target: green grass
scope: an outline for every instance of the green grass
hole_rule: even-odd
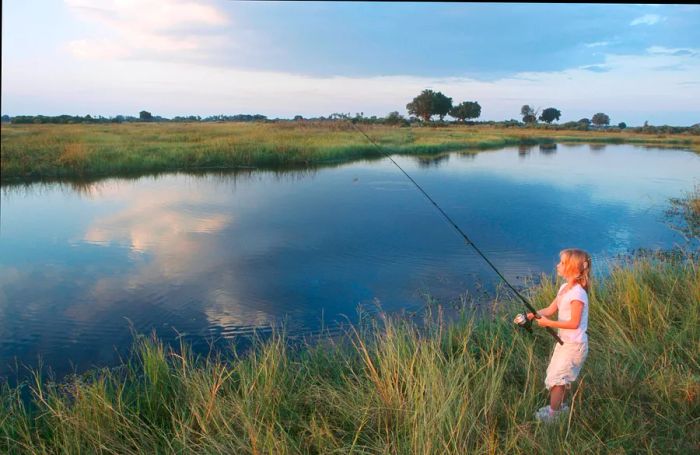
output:
[[[553,341],[541,328],[533,337],[515,330],[510,320],[523,308],[513,301],[494,301],[492,316],[475,319],[465,312],[461,318],[447,323],[433,309],[420,329],[409,320],[386,317],[367,321],[343,336],[297,350],[290,348],[282,333],[258,344],[247,356],[194,357],[185,345],[176,351],[164,348],[157,340],[140,337],[135,342],[134,357],[115,370],[96,371],[57,385],[41,381],[0,390],[0,453],[274,453],[456,454],[473,453],[697,453],[700,430],[700,271],[692,258],[662,256],[639,258],[615,265],[608,276],[593,284],[590,312],[590,353],[574,392],[569,418],[549,427],[535,422],[531,414],[548,400],[542,383]],[[544,277],[540,284],[529,289],[536,307],[546,306],[556,292],[556,284]],[[30,393],[30,401],[20,399],[23,393]]]
[[[163,172],[250,167],[278,168],[288,166],[306,166],[382,157],[349,122],[289,122],[285,123],[230,123],[75,125],[4,125],[1,131],[1,165],[3,182],[26,179],[90,178]],[[687,134],[655,135],[620,132],[551,130],[520,128],[496,128],[484,126],[415,127],[405,128],[371,125],[358,125],[388,153],[429,154],[460,150],[477,150],[524,144],[531,145],[559,142],[614,143],[629,143],[667,147],[686,147],[700,152],[700,136]]]
[[[669,226],[683,235],[686,240],[690,242],[694,239],[700,242],[700,184],[696,184],[693,189],[681,197],[670,199],[670,207],[665,212],[666,216],[672,221]]]

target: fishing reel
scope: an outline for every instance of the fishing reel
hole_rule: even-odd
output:
[[[513,321],[515,324],[531,333],[532,333],[532,320],[527,318],[527,314],[522,313],[517,315],[516,316]]]

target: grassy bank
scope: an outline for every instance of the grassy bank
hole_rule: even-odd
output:
[[[23,389],[3,387],[0,397],[0,453],[401,453],[697,453],[700,430],[700,272],[691,259],[643,258],[613,268],[610,276],[594,284],[590,313],[590,353],[572,400],[570,417],[549,428],[533,421],[532,413],[546,402],[543,380],[553,340],[541,329],[532,337],[514,330],[510,319],[521,307],[513,302],[496,302],[493,318],[444,322],[434,316],[422,331],[407,321],[386,318],[379,327],[371,323],[339,340],[292,351],[281,336],[260,344],[252,355],[228,361],[222,358],[196,359],[186,351],[175,353],[148,339],[138,339],[134,357],[116,371],[98,372],[58,385],[37,383],[22,386],[32,394],[31,407],[18,398]],[[537,307],[545,306],[555,293],[555,283],[545,280],[530,292]]]
[[[228,123],[76,125],[3,125],[1,132],[2,155],[1,164],[3,181],[31,178],[92,177],[188,170],[226,168],[254,166],[270,168],[294,165],[310,165],[378,157],[377,150],[347,122],[328,123],[289,122],[285,123]],[[620,131],[570,131],[516,128],[496,128],[484,126],[414,127],[405,128],[371,125],[363,125],[359,127],[380,144],[387,153],[425,154],[458,150],[475,150],[524,144],[533,145],[557,142],[628,143],[667,147],[686,147],[700,152],[700,136],[683,134],[658,136]]]

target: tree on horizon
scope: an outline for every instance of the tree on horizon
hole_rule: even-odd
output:
[[[537,122],[537,114],[538,112],[528,105],[523,105],[521,108],[521,114],[523,118],[523,122],[526,123],[533,123],[533,124]]]
[[[406,106],[408,113],[423,119],[425,122],[429,121],[433,114],[433,98],[435,94],[432,90],[426,89],[421,92],[421,94],[416,97],[409,103]]]
[[[544,109],[539,117],[539,120],[551,124],[554,120],[558,121],[560,119],[561,113],[558,109],[552,107]]]
[[[609,125],[610,121],[610,119],[608,115],[603,113],[597,113],[592,117],[591,121],[594,125],[598,126],[602,126]]]
[[[441,122],[443,120],[445,115],[447,115],[452,108],[452,98],[446,96],[440,92],[434,93],[433,102],[433,113],[439,116]]]
[[[481,107],[478,102],[465,101],[454,107],[449,111],[449,115],[461,121],[466,121],[466,119],[478,118],[481,113]]]
[[[435,92],[430,89],[425,89],[409,103],[406,106],[408,113],[420,118],[427,122],[430,121],[433,115],[438,115],[441,121],[446,116],[452,107],[452,98],[446,96],[440,92]]]

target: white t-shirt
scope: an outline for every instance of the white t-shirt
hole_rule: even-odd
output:
[[[576,300],[583,302],[583,306],[580,323],[578,329],[558,329],[558,333],[563,342],[567,342],[588,343],[588,338],[586,333],[588,320],[588,308],[589,304],[587,294],[584,288],[578,284],[576,284],[566,292],[562,292],[567,284],[565,282],[560,288],[557,297],[558,317],[558,321],[569,321],[571,318],[571,301]]]

